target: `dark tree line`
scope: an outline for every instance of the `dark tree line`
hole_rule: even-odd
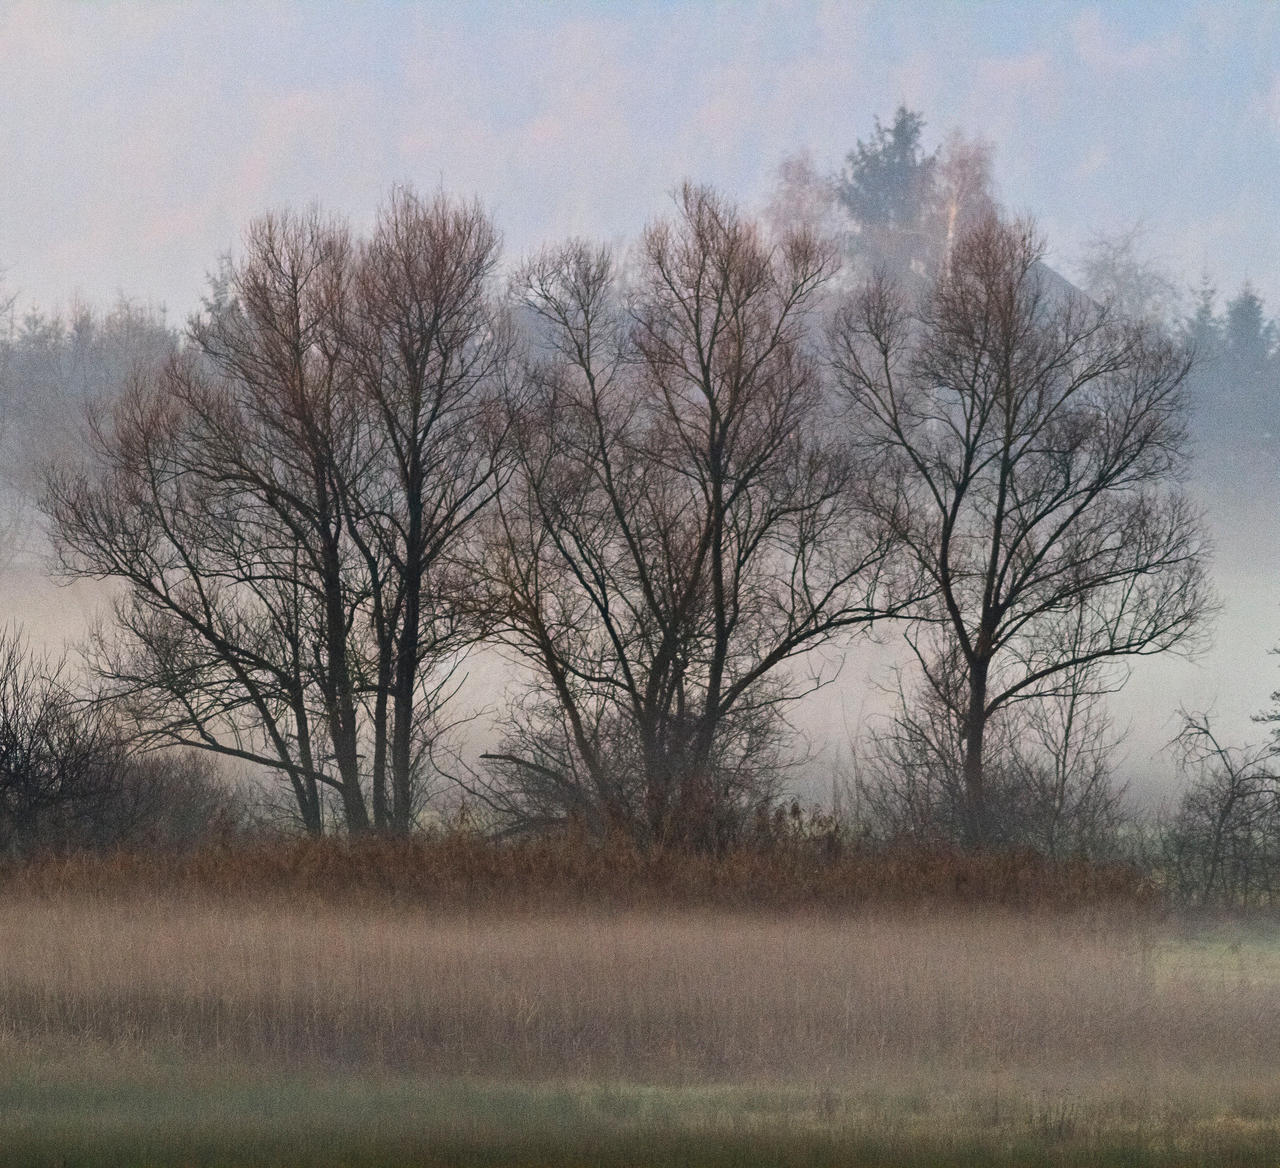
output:
[[[1188,297],[1161,269],[1138,253],[1139,232],[1132,231],[1117,238],[1096,240],[1084,267],[1090,292],[1111,298],[1131,315],[1144,318],[1183,345],[1195,360],[1186,381],[1192,429],[1198,444],[1195,486],[1219,526],[1222,545],[1246,564],[1273,527],[1276,443],[1280,440],[1280,331],[1254,288],[1247,283],[1224,302],[1206,276]],[[1187,784],[1172,811],[1160,821],[1145,856],[1181,898],[1208,903],[1273,904],[1280,885],[1280,827],[1275,738],[1244,744],[1227,741],[1205,711],[1184,712],[1178,742]],[[1254,720],[1274,723],[1273,711]]]
[[[1182,326],[1183,334],[1199,360],[1188,385],[1194,401],[1198,427],[1206,443],[1205,464],[1211,474],[1222,461],[1273,446],[1280,438],[1280,327],[1266,315],[1264,303],[1249,283],[1219,307],[1215,289],[1205,281],[1195,292],[1193,310]]]
[[[13,298],[5,298],[0,289],[0,542],[0,568],[19,556],[37,559],[44,549],[38,528],[37,502],[42,464],[59,456],[76,457],[83,438],[85,406],[114,396],[134,368],[160,359],[172,351],[177,338],[157,311],[122,300],[104,313],[77,306],[65,313],[45,313],[34,310],[17,315]]]

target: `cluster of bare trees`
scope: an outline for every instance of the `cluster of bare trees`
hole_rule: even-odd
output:
[[[283,776],[300,823],[319,833],[334,814],[352,832],[374,827],[404,830],[412,823],[457,653],[474,634],[467,585],[474,519],[492,501],[503,476],[501,386],[510,347],[510,326],[489,285],[499,246],[491,223],[477,207],[398,192],[366,241],[316,213],[265,217],[249,228],[243,260],[227,267],[179,356],[140,375],[95,427],[92,464],[49,476],[46,500],[62,565],[69,572],[121,581],[113,622],[97,637],[95,669],[143,741],[201,748],[264,766]]]
[[[1280,745],[1274,734],[1267,740],[1239,746],[1223,738],[1209,714],[1182,711],[1182,727],[1176,742],[1188,784],[1172,811],[1165,814],[1147,843],[1143,859],[1162,875],[1169,891],[1182,901],[1190,904],[1239,907],[1274,907],[1280,900]],[[1274,711],[1254,720],[1274,723]]]
[[[126,752],[109,716],[100,711],[84,712],[60,665],[28,654],[21,637],[7,630],[0,639],[0,847],[11,854],[24,851],[36,840],[83,838],[93,831],[104,810],[112,804]]]
[[[1083,669],[1067,673],[1050,696],[1005,706],[989,717],[983,734],[982,813],[990,843],[1031,848],[1048,857],[1114,857],[1132,850],[1119,846],[1131,819],[1124,806],[1124,788],[1116,782],[1114,761],[1121,742],[1104,707],[1104,696],[1088,683]],[[926,844],[963,840],[970,829],[970,799],[965,780],[966,708],[938,693],[926,679],[915,691],[900,686],[893,715],[868,734],[857,761],[856,789],[860,829],[872,837]]]
[[[1066,848],[1068,826],[1107,809],[1093,704],[1119,681],[1115,662],[1188,643],[1206,606],[1201,534],[1176,485],[1185,459],[1184,355],[1174,345],[1049,281],[1034,232],[985,213],[957,232],[941,274],[920,292],[879,276],[853,294],[836,287],[837,251],[810,229],[767,231],[710,190],[685,185],[670,218],[651,225],[628,262],[586,241],[547,250],[499,285],[497,232],[479,207],[397,191],[365,240],[316,213],[257,220],[174,359],[139,376],[95,425],[91,459],[48,478],[46,504],[65,571],[119,582],[113,620],[96,636],[95,671],[142,743],[180,743],[249,761],[278,773],[305,828],[409,829],[438,759],[461,655],[482,640],[522,663],[528,684],[502,739],[462,781],[512,829],[576,820],[592,830],[699,847],[719,846],[774,796],[788,753],[786,704],[824,680],[810,653],[890,619],[902,625],[922,670],[925,699],[896,726],[901,778],[916,764],[928,797],[900,786],[905,803],[978,847],[1003,840],[1001,785],[1034,792],[1047,850]],[[1019,749],[989,765],[994,738]]]

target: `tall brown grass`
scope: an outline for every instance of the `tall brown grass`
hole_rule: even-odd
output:
[[[953,1060],[1001,1065],[1022,1060],[1165,1057],[1164,1032],[1180,1034],[1180,1052],[1208,1058],[1228,1036],[1236,1051],[1280,1037],[1280,1022],[1233,1031],[1241,1015],[1224,1016],[1187,1047],[1205,1017],[1194,988],[1171,995],[1151,977],[1149,936],[1155,895],[1138,873],[1120,866],[1052,864],[1027,853],[973,855],[942,849],[864,849],[800,835],[715,856],[596,844],[572,835],[501,844],[456,831],[411,839],[237,841],[190,851],[54,856],[0,867],[0,1034],[39,1044],[92,1042],[212,1052],[235,1059],[310,1060],[455,1073],[740,1078],[852,1073],[863,1067]]]
[[[873,906],[979,905],[1057,911],[1096,908],[1150,908],[1159,900],[1145,874],[1127,865],[1050,861],[1026,851],[973,854],[950,848],[850,846],[833,834],[785,836],[713,856],[672,849],[643,850],[622,839],[598,843],[571,834],[499,843],[465,830],[407,838],[310,839],[304,838],[235,839],[186,851],[139,850],[102,854],[82,853],[0,864],[0,889],[6,893],[130,895],[155,891],[217,897],[280,895],[312,901],[503,909],[570,909],[587,906],[623,908],[816,909],[841,912]]]
[[[1108,1066],[1140,1074],[1156,1065],[1270,1066],[1280,1042],[1275,983],[1207,971],[1170,975],[1147,934],[1098,919],[993,912],[848,914],[605,911],[552,914],[436,913],[405,907],[220,903],[153,897],[102,901],[26,894],[0,906],[0,1033],[22,1042],[115,1044],[247,1059],[495,1075],[681,1079],[843,1080],[893,1067],[924,1065],[1016,1072],[1018,1067]]]
[[[1079,1163],[1124,1162],[1130,1146],[1169,1148],[1176,1159],[1194,1140],[1273,1149],[1280,1041],[1280,954],[1243,957],[1217,944],[1180,942],[1147,885],[1127,869],[1048,864],[1025,855],[966,856],[943,851],[865,851],[804,839],[712,857],[603,848],[572,838],[500,845],[458,832],[437,839],[244,842],[189,852],[50,857],[0,870],[0,1062],[21,1081],[12,1096],[45,1117],[31,1144],[50,1160],[67,1123],[88,1148],[118,1122],[123,1147],[142,1140],[158,1107],[169,1118],[179,1162],[192,1162],[183,1112],[208,1098],[258,1100],[262,1115],[237,1136],[251,1152],[264,1129],[278,1142],[345,1137],[353,1149],[380,1135],[385,1109],[366,1121],[364,1109],[386,1083],[408,1083],[391,1128],[426,1147],[444,1131],[493,1148],[557,1130],[557,1097],[596,1099],[586,1139],[646,1140],[678,1128],[682,1139],[735,1137],[734,1151],[811,1132],[840,1139],[869,1134],[896,1153],[953,1147],[960,1131],[976,1165],[1017,1139],[1041,1151],[1068,1139]],[[450,1084],[479,1092],[463,1111],[422,1119],[415,1101]],[[488,1116],[508,1086],[539,1093],[550,1119],[536,1120],[522,1102]],[[340,1121],[307,1102],[307,1082],[339,1084]],[[282,1103],[261,1083],[296,1084]],[[23,1135],[21,1115],[0,1137]]]

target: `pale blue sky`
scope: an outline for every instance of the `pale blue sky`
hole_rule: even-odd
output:
[[[197,305],[207,272],[254,212],[313,199],[365,223],[386,187],[401,179],[478,195],[494,210],[513,254],[573,231],[620,239],[664,209],[666,194],[684,176],[718,184],[748,204],[764,199],[781,156],[806,146],[825,170],[901,100],[925,113],[931,142],[957,126],[996,143],[999,191],[1008,206],[1037,214],[1060,264],[1068,269],[1088,235],[1145,221],[1151,249],[1190,280],[1206,267],[1227,291],[1250,277],[1280,311],[1280,3],[1252,3],[911,2],[301,3],[50,4],[0,1],[0,264],[23,301],[52,306],[76,293],[100,303],[120,292],[166,305],[179,320]]]

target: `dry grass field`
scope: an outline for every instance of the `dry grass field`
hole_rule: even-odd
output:
[[[843,909],[794,889],[757,908],[723,901],[734,880],[722,871],[701,901],[634,884],[634,903],[621,903],[621,883],[594,900],[566,879],[559,904],[550,878],[504,905],[497,876],[476,896],[432,897],[365,885],[342,896],[312,870],[306,895],[279,874],[223,880],[156,871],[119,858],[101,862],[95,887],[89,860],[9,872],[0,913],[0,1162],[66,1164],[1196,1164],[1274,1164],[1280,1157],[1280,964],[1266,928],[1183,926],[1122,898],[1076,910],[955,894],[861,900]]]

